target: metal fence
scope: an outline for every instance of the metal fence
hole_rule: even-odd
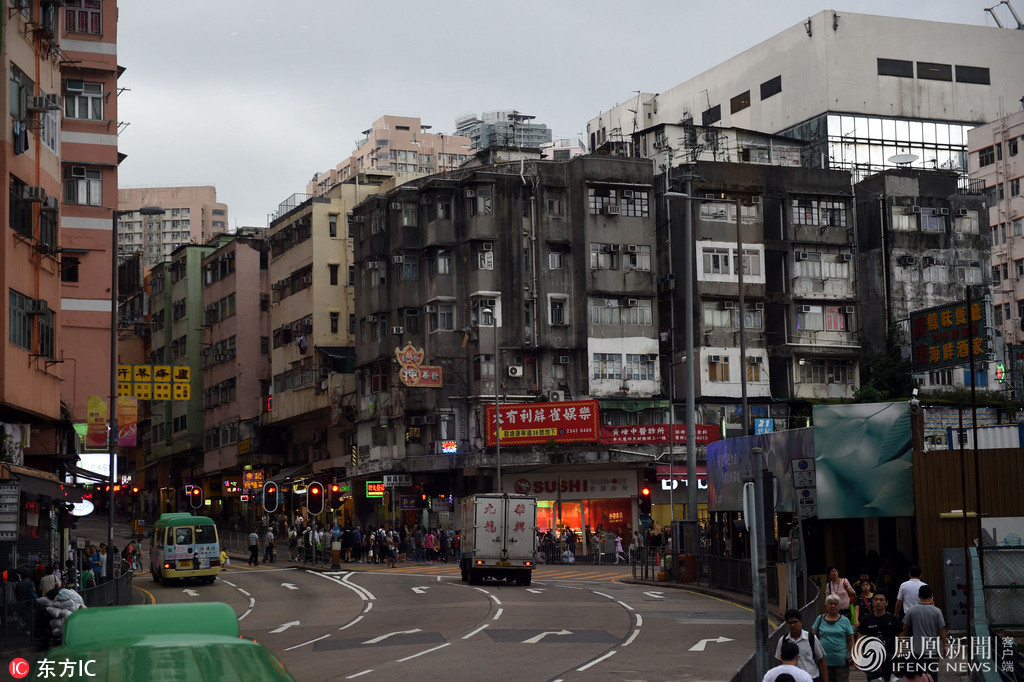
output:
[[[983,558],[984,574],[983,580],[986,611],[989,626],[993,628],[1007,628],[1018,629],[1024,627],[1024,585],[1021,578],[1024,574],[1024,547],[1000,547],[988,546],[983,549]]]
[[[54,643],[50,635],[49,626],[50,617],[35,599],[19,601],[8,600],[8,593],[14,592],[5,588],[0,591],[0,596],[3,600],[0,606],[0,651],[7,653],[23,652],[31,650],[44,650]],[[126,571],[117,578],[87,589],[76,589],[82,596],[87,608],[127,605],[131,603],[133,591],[132,585],[134,577],[132,571]]]

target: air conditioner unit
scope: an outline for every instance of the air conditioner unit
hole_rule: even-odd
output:
[[[82,166],[71,166],[70,172],[72,177],[86,177],[86,167]]]
[[[947,208],[939,208],[938,210],[938,214],[941,215],[949,215],[949,209]]]
[[[969,213],[968,209],[964,208],[961,208],[957,209],[957,215],[960,216],[967,216]]]
[[[465,198],[469,199],[470,198],[475,198],[476,194],[474,189],[466,189],[464,193]]]
[[[570,356],[568,355],[561,355],[557,357],[557,363],[560,364],[568,364],[570,361]]]
[[[796,255],[796,260],[800,260],[800,261],[809,259],[809,253],[807,252],[797,252]]]
[[[910,207],[910,213],[918,214],[921,213],[921,207],[916,205]]]
[[[46,97],[39,95],[41,96],[28,96],[26,99],[26,110],[31,113],[36,113],[46,111]]]
[[[275,282],[270,285],[272,291],[277,291],[281,288],[279,282]]]
[[[427,313],[437,313],[438,309],[439,308],[435,305],[425,305],[423,310]]]
[[[632,298],[626,300],[626,306],[629,307],[637,307],[638,305],[638,299]]]
[[[395,264],[404,264],[404,256],[402,255],[396,255],[392,257],[392,263]]]
[[[426,425],[431,425],[435,423],[436,417],[435,415],[423,415],[423,423]]]
[[[639,251],[639,245],[635,244],[629,244],[626,248],[627,252],[632,253],[638,253]]]
[[[303,276],[303,284],[307,285],[312,284],[312,275],[308,274]]]
[[[634,196],[634,192],[631,190],[623,190],[622,193],[622,197],[625,199],[632,199]]]
[[[391,333],[394,335],[400,335],[404,334],[404,327],[402,326],[393,326],[391,329]]]
[[[718,355],[710,355],[708,359],[709,359],[709,362],[714,363],[718,363],[722,362],[722,356]]]
[[[604,215],[620,215],[620,206],[617,204],[610,204],[604,207]]]
[[[565,395],[563,391],[557,390],[549,391],[548,398],[550,402],[559,402],[565,400]]]
[[[611,253],[616,253],[620,252],[620,244],[614,243],[609,245],[609,249]]]
[[[47,301],[42,299],[33,299],[29,301],[29,308],[27,312],[30,315],[44,315],[48,313],[49,309]]]
[[[513,365],[507,368],[507,372],[509,377],[523,377],[523,366]]]
[[[845,313],[848,314],[853,314],[855,311],[855,306],[850,305],[845,307]]]
[[[59,199],[56,197],[46,197],[41,206],[40,210],[48,212],[57,212],[59,209]]]
[[[43,202],[46,198],[46,193],[45,188],[38,186],[24,186],[23,197],[26,201],[37,202]]]
[[[481,243],[481,250],[484,251],[492,251],[493,247],[493,246],[492,242],[485,242]]]
[[[365,221],[365,216],[359,215],[352,217],[352,221],[355,223],[364,223]]]
[[[852,260],[852,254],[846,253],[840,255],[840,260],[844,262],[851,262]]]
[[[614,299],[607,299],[606,302],[606,307],[611,308],[615,308],[619,307],[619,303],[618,300]]]
[[[659,359],[659,355],[655,353],[651,353],[653,354],[647,354],[646,357],[648,361],[654,362],[658,360]]]
[[[732,301],[724,301],[723,306],[724,304],[724,309],[734,309],[736,306],[736,302]]]
[[[812,311],[812,306],[808,305],[802,305],[801,308],[801,312],[804,313],[808,313]]]
[[[748,357],[748,362],[752,364],[762,364],[763,362],[763,358],[759,356],[752,356]]]
[[[421,416],[412,416],[409,421],[410,425],[416,426],[424,424],[424,418]]]
[[[47,110],[59,110],[63,108],[63,103],[62,96],[58,94],[47,94],[45,97]]]
[[[283,323],[281,326],[281,330],[284,331],[291,331],[292,326],[291,323]]]
[[[393,210],[402,210],[403,206],[401,202],[391,202],[390,205],[390,209]]]
[[[754,304],[754,309],[757,310],[764,310],[764,303],[762,302],[757,302],[755,303]]]
[[[378,319],[377,315],[373,314],[366,316],[365,321],[369,323],[375,323],[379,320]]]
[[[374,270],[379,268],[379,263],[376,261],[370,261],[365,264],[365,268],[369,270]]]

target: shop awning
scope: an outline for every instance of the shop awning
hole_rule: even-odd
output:
[[[268,479],[280,482],[300,478],[311,473],[313,469],[309,463],[281,469],[278,473]]]
[[[75,503],[82,501],[82,491],[68,484],[61,483],[54,474],[42,471],[14,465],[3,465],[0,469],[0,479],[18,480],[22,492],[48,497],[58,501]]]
[[[355,370],[355,347],[341,347],[315,346],[315,350],[327,356],[332,362],[333,370],[343,373],[353,373]]]
[[[621,410],[631,412],[638,412],[651,409],[669,409],[669,400],[599,400],[599,406],[601,410]]]

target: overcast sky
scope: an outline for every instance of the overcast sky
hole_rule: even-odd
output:
[[[302,191],[315,173],[328,170],[350,156],[362,131],[383,114],[417,116],[435,132],[452,133],[456,116],[514,108],[551,127],[555,138],[582,136],[587,121],[639,91],[660,93],[825,9],[995,26],[985,8],[998,0],[851,0],[833,8],[817,0],[722,0],[697,3],[690,0],[542,0],[351,1],[347,0],[177,0],[155,7],[147,0],[120,0],[117,62],[126,70],[119,80],[120,147],[127,158],[120,166],[120,187],[215,185],[219,201],[227,203],[232,227],[268,225],[268,217],[286,197]],[[1005,6],[995,10],[1005,26],[1016,25]],[[1016,0],[1017,13],[1024,14],[1024,0]]]

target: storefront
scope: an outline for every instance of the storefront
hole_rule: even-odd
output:
[[[638,494],[637,472],[633,470],[618,470],[582,472],[573,470],[523,474],[508,474],[503,477],[504,492],[532,495],[538,499],[538,527],[541,532],[568,527],[581,539],[591,531],[600,531],[604,533],[621,533],[624,539],[630,537],[633,529],[638,528],[636,499]]]
[[[675,509],[674,520],[683,520],[688,518],[688,474],[685,463],[673,466],[671,471],[669,465],[657,465],[657,483],[652,493],[652,517],[656,528],[669,525],[672,519],[672,505]],[[709,497],[706,465],[698,463],[696,472],[697,478],[697,516],[699,522],[706,523],[709,517],[708,504]]]

